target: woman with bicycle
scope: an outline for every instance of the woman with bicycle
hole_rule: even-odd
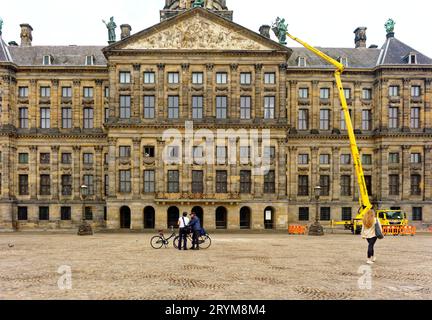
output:
[[[182,217],[180,217],[178,222],[179,228],[179,238],[180,236],[179,242],[178,249],[182,251],[182,244],[184,244],[184,250],[188,250],[187,247],[187,235],[190,233],[191,229],[188,225],[189,225],[190,220],[187,216],[189,215],[185,212]]]

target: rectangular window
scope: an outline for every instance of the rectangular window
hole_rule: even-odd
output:
[[[340,129],[343,130],[347,130],[347,125],[345,117],[345,113],[342,109],[341,114],[341,118]],[[353,110],[349,109],[350,118],[352,119],[352,111]]]
[[[250,73],[241,73],[240,76],[240,84],[243,85],[250,85],[252,82],[252,74]]]
[[[43,129],[50,129],[50,108],[40,108],[40,128]]]
[[[61,220],[64,221],[70,221],[71,219],[71,207],[61,207]]]
[[[217,119],[226,119],[227,117],[227,97],[225,96],[217,96],[216,99],[216,115]]]
[[[154,84],[155,82],[155,73],[153,72],[144,72],[144,84]]]
[[[87,186],[88,187],[87,191],[87,195],[91,196],[94,195],[95,190],[94,187],[94,176],[92,175],[84,175],[83,180],[83,184]]]
[[[110,96],[110,91],[109,87],[105,87],[104,90],[104,96],[105,98],[109,98]]]
[[[400,195],[400,179],[399,175],[390,175],[389,178],[389,195],[396,196]]]
[[[216,83],[219,84],[227,84],[228,82],[228,74],[223,72],[220,72],[216,73]]]
[[[220,194],[225,193],[227,193],[227,182],[228,178],[227,171],[217,171],[216,174],[216,193]]]
[[[398,153],[390,153],[389,156],[389,163],[392,164],[399,164],[400,162],[400,154]]]
[[[86,221],[93,221],[93,211],[91,207],[85,207],[85,212],[84,217]]]
[[[265,147],[264,150],[264,155],[265,159],[268,159],[272,161],[276,158],[276,148],[274,147]]]
[[[274,170],[270,170],[264,177],[264,194],[273,194],[276,192],[275,187],[276,181],[275,172]]]
[[[147,119],[154,119],[155,117],[155,96],[144,96],[144,118]]]
[[[320,91],[320,99],[329,99],[330,97],[330,89],[328,88],[321,88]]]
[[[276,84],[276,74],[274,73],[265,73],[264,76],[264,84]]]
[[[217,164],[221,165],[226,164],[227,160],[227,147],[222,147],[218,146],[217,148],[216,146],[216,156]]]
[[[419,86],[412,86],[411,89],[411,96],[414,97],[420,97],[421,95],[421,87]]]
[[[362,110],[362,130],[366,131],[370,131],[372,128],[372,111],[370,110]]]
[[[423,208],[421,207],[413,207],[413,211],[412,218],[413,221],[423,221]]]
[[[83,113],[84,111],[83,117],[83,121],[84,129],[93,129],[94,125],[94,113],[93,108],[84,108]]]
[[[40,87],[40,97],[45,98],[49,98],[50,96],[50,87]]]
[[[307,207],[301,207],[303,208],[299,208],[299,221],[309,221],[309,208]]]
[[[179,171],[174,170],[170,170],[169,172],[168,170],[168,193],[179,193]]]
[[[52,59],[53,58],[49,55],[44,55],[43,58],[43,65],[51,65]]]
[[[365,182],[367,190],[369,195],[371,196],[373,195],[372,184],[372,176],[369,175],[365,175],[364,178],[365,178]]]
[[[63,196],[71,196],[72,194],[72,176],[70,175],[62,175],[61,179],[62,193]]]
[[[151,146],[145,146],[144,149],[144,156],[148,158],[154,158],[155,156],[155,147]]]
[[[275,117],[275,98],[274,96],[270,96],[268,97],[264,97],[264,118],[267,119],[274,119]]]
[[[362,155],[362,164],[365,165],[372,165],[372,155],[367,154],[363,154],[365,155]]]
[[[248,145],[248,147],[240,146],[240,163],[243,164],[248,164],[250,163],[251,155],[251,149]]]
[[[19,125],[21,129],[28,129],[29,127],[28,109],[29,108],[23,107],[21,108],[19,108]]]
[[[28,96],[28,91],[29,93],[28,87],[19,87],[19,89],[18,94],[20,98],[27,98]]]
[[[342,209],[342,221],[351,221],[352,219],[352,208],[350,207],[345,207],[343,208]]]
[[[64,164],[68,165],[72,164],[72,154],[70,153],[62,153],[61,158],[61,163]]]
[[[193,172],[192,170],[192,193],[197,194],[203,194],[204,192],[203,175],[203,171],[194,170]]]
[[[328,154],[321,154],[320,157],[320,164],[323,165],[330,165],[330,155]]]
[[[410,162],[413,164],[421,164],[422,162],[422,155],[419,153],[412,153],[410,158],[411,158]]]
[[[120,84],[130,84],[131,82],[131,73],[129,72],[120,72],[119,75],[119,80]]]
[[[71,129],[72,127],[72,108],[62,108],[62,128],[65,129]]]
[[[240,118],[243,120],[247,120],[251,119],[251,102],[252,100],[250,96],[243,96],[241,97],[240,98]]]
[[[109,176],[107,173],[104,177],[104,195],[107,196],[109,195]]]
[[[50,175],[40,175],[40,195],[45,196],[51,195],[50,188],[51,184]]]
[[[93,87],[84,87],[83,90],[83,94],[84,98],[93,98],[94,94],[94,92]]]
[[[299,175],[298,178],[298,195],[301,196],[308,196],[309,194],[309,176],[305,175]]]
[[[91,165],[93,164],[93,160],[94,158],[92,153],[84,153],[83,156],[83,164],[86,165]]]
[[[411,195],[416,196],[422,195],[421,194],[421,176],[419,175],[411,175]]]
[[[351,176],[347,175],[343,175],[342,177],[341,175],[341,195],[344,196],[351,196],[352,192],[351,185]]]
[[[120,158],[130,158],[131,156],[131,147],[129,146],[120,146],[119,149],[119,154]]]
[[[330,192],[330,176],[326,175],[321,175],[320,178],[320,185],[322,189],[321,190],[321,196],[329,196]]]
[[[39,220],[42,221],[49,221],[49,207],[39,207]]]
[[[392,129],[397,129],[399,126],[399,109],[396,107],[389,107],[389,128]]]
[[[309,97],[309,89],[307,88],[300,88],[299,91],[299,98],[302,99],[308,99]]]
[[[202,119],[203,117],[203,97],[201,96],[193,96],[192,99],[192,118],[195,119]]]
[[[301,165],[308,165],[309,163],[309,155],[307,154],[299,154],[298,157],[298,164]]]
[[[252,181],[251,178],[251,171],[247,170],[244,170],[240,171],[240,193],[243,194],[250,194],[251,192]]]
[[[202,85],[204,81],[203,80],[203,73],[201,72],[195,72],[193,73],[192,74],[192,83],[195,85]]]
[[[389,89],[389,96],[392,97],[399,97],[399,86],[390,86]]]
[[[203,147],[199,146],[194,146],[193,149],[193,159],[195,164],[202,164],[204,159],[204,152]]]
[[[362,99],[368,101],[372,100],[372,89],[366,88],[362,90]]]
[[[412,129],[419,129],[420,127],[420,108],[418,107],[413,107],[415,108],[411,108],[411,115],[410,124]]]
[[[309,110],[305,109],[301,109],[299,110],[299,114],[298,123],[299,121],[298,128],[300,130],[308,130],[309,128]]]
[[[29,158],[29,157],[28,153],[19,153],[19,157],[18,158],[19,164],[28,164]]]
[[[28,208],[26,207],[18,207],[18,220],[21,221],[27,221],[28,219]]]
[[[107,166],[109,162],[109,154],[108,153],[104,153],[104,165]]]
[[[131,97],[127,95],[121,95],[120,98],[120,118],[123,119],[129,119],[131,116]]]
[[[330,221],[331,219],[331,208],[329,207],[321,207],[320,210],[320,220],[323,221]]]
[[[24,196],[28,195],[29,194],[28,183],[28,175],[19,175],[19,195]]]
[[[179,82],[179,73],[177,72],[169,72],[168,75],[168,83],[171,84],[178,84]]]
[[[169,96],[168,99],[168,118],[171,119],[178,119],[179,117],[179,96]]]
[[[94,56],[86,56],[85,63],[85,65],[89,66],[94,65]]]
[[[347,88],[344,89],[344,94],[346,99],[349,100],[352,98],[351,95],[351,89]]]
[[[153,170],[145,170],[144,173],[144,193],[154,193],[155,191],[155,171]]]
[[[119,189],[120,193],[130,193],[131,191],[131,171],[129,170],[120,170],[119,177],[120,175],[120,187]]]
[[[350,165],[351,163],[351,155],[349,154],[342,154],[341,157],[341,164],[344,165]]]
[[[105,124],[108,123],[110,116],[110,112],[109,108],[104,108],[104,122]]]
[[[40,153],[40,164],[50,164],[50,153]]]
[[[320,130],[326,131],[330,130],[330,110],[326,109],[322,109],[321,111],[320,109]]]

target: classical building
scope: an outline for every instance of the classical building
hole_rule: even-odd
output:
[[[204,7],[193,8],[193,1],[167,0],[159,24],[132,35],[128,24],[121,25],[121,39],[106,46],[32,46],[33,28],[28,24],[21,24],[21,43],[6,42],[0,37],[0,183],[0,230],[76,228],[84,218],[100,229],[163,229],[176,224],[179,213],[194,209],[202,218],[206,229],[286,229],[289,223],[307,223],[314,219],[314,186],[321,185],[320,211],[322,221],[351,219],[358,209],[358,191],[350,154],[349,142],[334,80],[332,67],[302,48],[291,48],[270,40],[270,26],[262,26],[258,33],[232,22],[233,14],[223,0],[205,1]],[[368,187],[377,208],[403,208],[414,223],[432,223],[432,60],[400,41],[389,31],[382,48],[366,45],[366,27],[355,30],[355,48],[323,48],[326,53],[339,60],[347,67],[343,80],[362,156]],[[195,131],[206,129],[209,136],[221,130],[230,130],[235,133],[223,140],[230,146],[214,148],[215,164],[204,164],[198,161],[167,161],[165,155],[175,158],[187,154],[189,149],[169,146],[170,141],[163,138],[167,131],[177,130],[186,144],[188,128],[192,123]],[[241,144],[241,128],[245,133],[271,131],[269,140],[260,136],[257,144],[269,143],[261,149],[271,160],[265,174],[255,174],[254,161],[257,155]],[[193,145],[192,156],[203,157],[203,148]],[[228,161],[228,154],[237,154],[235,163]]]

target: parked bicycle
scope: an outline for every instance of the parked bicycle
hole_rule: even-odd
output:
[[[172,233],[170,237],[166,238],[164,234],[163,230],[159,230],[159,235],[157,236],[152,237],[150,242],[152,247],[155,249],[161,249],[164,245],[167,249],[170,242],[170,240],[174,238],[174,240],[178,237],[175,231],[174,230],[173,226],[171,226],[171,233]]]
[[[211,247],[212,241],[210,235],[207,233],[205,233],[199,237],[199,247],[202,249],[207,249]],[[192,247],[193,243],[192,234],[188,234],[187,237],[188,249],[190,249]],[[175,248],[177,249],[179,248],[179,244],[180,236],[176,236],[173,243]]]

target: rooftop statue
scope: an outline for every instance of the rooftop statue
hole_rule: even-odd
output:
[[[108,30],[108,42],[111,43],[116,42],[116,35],[115,30],[117,27],[116,23],[114,21],[114,17],[111,17],[109,22],[107,24],[104,19],[102,21],[106,26]]]
[[[390,18],[386,23],[385,26],[387,34],[388,33],[393,33],[394,31],[395,24],[396,24],[394,20]]]
[[[273,22],[272,28],[273,32],[274,32],[278,39],[280,44],[285,45],[287,44],[286,39],[287,35],[286,34],[288,30],[288,24],[285,23],[285,19],[283,17],[282,19],[278,17],[274,23]]]
[[[205,4],[204,1],[205,0],[195,0],[195,2],[193,4],[193,8],[201,7],[203,8]]]
[[[2,33],[3,21],[1,17],[0,18],[0,36]]]

